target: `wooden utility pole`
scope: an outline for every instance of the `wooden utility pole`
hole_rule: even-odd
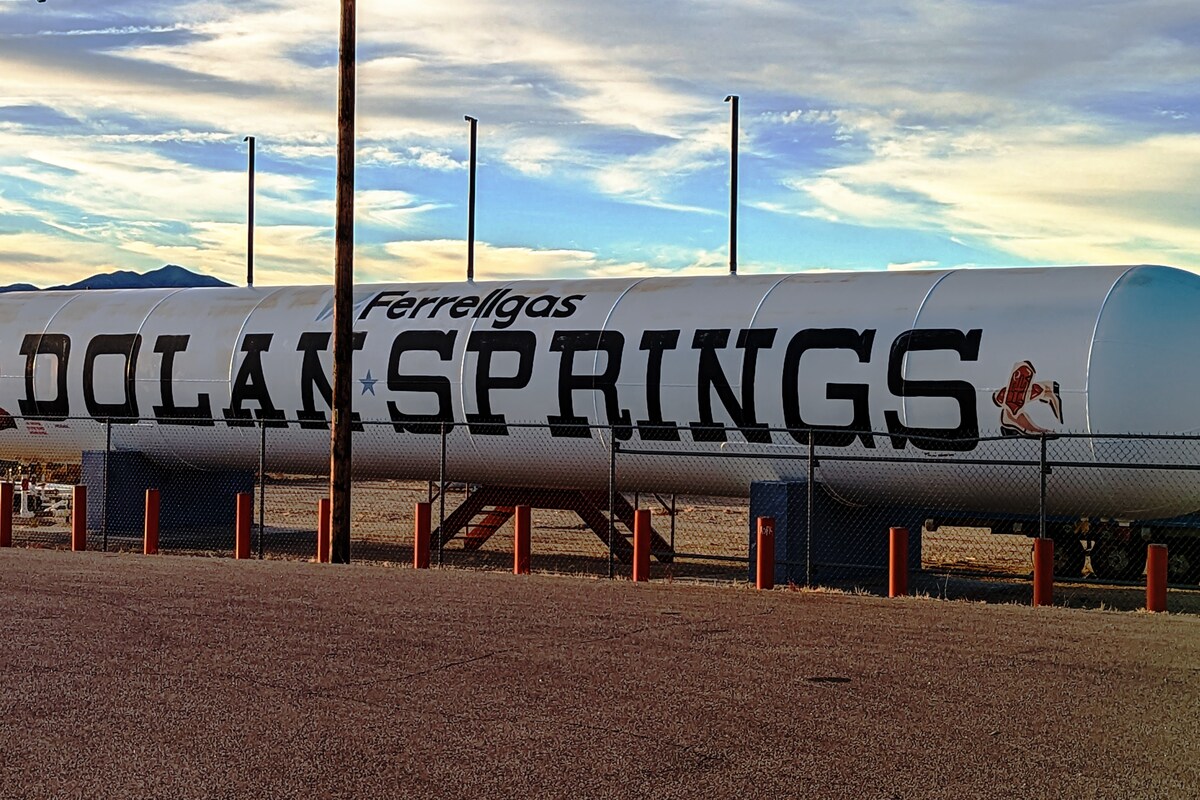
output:
[[[341,24],[339,54],[338,125],[336,181],[335,267],[333,328],[332,421],[330,482],[332,537],[331,558],[334,563],[350,563],[350,554],[352,405],[353,265],[355,119],[356,15],[356,0],[341,0]]]

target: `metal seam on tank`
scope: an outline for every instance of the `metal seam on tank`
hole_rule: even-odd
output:
[[[237,357],[238,350],[236,346],[238,341],[242,339],[251,317],[261,306],[265,302],[279,293],[296,287],[277,287],[266,292],[251,308],[247,313],[233,340],[227,380],[227,391],[232,398],[234,376],[233,367]],[[254,291],[254,287],[242,287]]]
[[[1115,279],[1103,298],[1096,316],[1092,334],[1089,341],[1088,352],[1085,363],[1084,400],[1085,406],[1085,425],[1088,436],[1086,440],[1091,455],[1095,460],[1095,440],[1092,436],[1093,431],[1090,416],[1090,390],[1090,378],[1096,338],[1102,318],[1109,302],[1117,288],[1132,272],[1141,268],[1140,266],[1129,266]]]
[[[465,332],[466,336],[461,344],[461,355],[458,366],[459,406],[462,410],[462,422],[466,421],[465,384],[465,366],[467,351],[467,342],[482,318],[473,315],[469,318],[470,323]],[[480,454],[475,437],[468,424],[466,428],[466,441],[474,457],[480,461]],[[512,280],[498,284],[489,282],[485,284],[494,287],[489,291],[502,291],[515,285],[519,281]],[[478,284],[471,282],[466,284],[479,293]],[[449,445],[450,441],[448,432],[447,437],[447,451],[449,454]],[[440,436],[439,438],[439,463],[440,461]],[[485,299],[488,294],[484,294]],[[526,420],[517,420],[521,422]]]
[[[749,327],[753,327],[755,321],[767,299],[778,286],[792,277],[798,277],[795,275],[783,275],[768,288],[759,301],[751,315]]]
[[[233,374],[233,366],[236,360],[238,351],[237,342],[242,338],[251,316],[264,302],[280,292],[294,287],[277,287],[266,292],[247,313],[232,342],[226,391],[231,399],[232,395],[234,375]],[[186,293],[207,287],[190,287],[179,291]],[[237,287],[234,289],[248,289],[252,291],[258,291],[253,287]]]
[[[80,296],[83,292],[76,292],[66,299],[48,318],[39,337],[39,345],[40,343],[40,338],[45,336],[54,321],[63,310]],[[36,386],[37,376],[37,366],[38,358],[33,358],[33,374],[32,378]]]
[[[783,275],[770,286],[759,300],[752,313],[748,325],[748,329],[753,329],[755,323],[763,306],[770,295],[783,283],[792,277],[797,277],[794,275]]]
[[[608,330],[608,326],[618,306],[628,293],[648,279],[644,277],[635,279],[618,294],[605,316],[600,329],[602,333]],[[592,392],[593,398],[593,413],[592,418],[598,421],[600,417],[599,403],[595,392]],[[599,358],[599,350],[595,350],[592,373],[596,374]],[[601,442],[605,441],[601,431]]]
[[[962,270],[952,269],[944,272],[933,282],[918,306],[913,318],[912,329],[917,330],[921,314],[937,288],[945,279]],[[907,414],[907,405],[908,395],[900,396],[900,412],[901,422],[907,426],[909,420]],[[909,360],[906,354],[903,365],[902,378],[908,380]]]
[[[52,325],[54,320],[66,307],[77,299],[83,292],[76,292],[68,297],[61,305],[50,314],[42,331],[40,336],[44,336]]]
[[[234,338],[231,353],[227,390],[232,397],[233,365],[237,352],[236,343],[240,339],[253,312],[267,299],[278,292],[291,287],[276,287],[259,300],[247,314]],[[165,452],[182,463],[194,469],[210,471],[208,467],[180,455],[175,448],[171,448],[163,437],[163,426],[155,425]],[[177,294],[189,294],[197,290],[203,290],[209,287],[186,287],[177,289],[154,305],[148,314],[146,319],[167,299]],[[231,287],[235,290],[247,288],[253,291],[254,287]],[[200,378],[201,383],[206,379]],[[146,323],[144,319],[142,326]]]
[[[762,296],[751,315],[748,328],[752,330],[761,310],[769,296],[783,283],[795,275],[783,275],[770,286]],[[774,432],[770,435],[772,444],[774,443]],[[724,444],[721,445],[722,449],[724,449]]]
[[[163,296],[148,309],[139,323],[135,332],[139,337],[153,314],[162,304],[175,295],[186,290],[185,288],[175,288]],[[167,443],[163,437],[164,426],[156,424],[151,428],[159,446],[165,451],[169,449]],[[137,386],[137,376],[135,370],[134,379],[134,391],[136,396]],[[182,462],[189,465],[189,462],[176,454],[176,457]]]
[[[167,294],[162,297],[149,308],[135,331],[136,334],[140,335],[150,317],[158,309],[161,304],[165,302],[176,294],[187,290],[185,287],[171,289]]]
[[[162,304],[175,295],[186,290],[186,288],[176,288],[171,290],[157,301],[148,309],[143,318],[138,325],[135,334],[140,337],[150,318],[153,314]],[[136,372],[135,374],[135,386],[136,384]]]
[[[465,331],[466,335],[462,343],[461,356],[458,363],[459,406],[463,411],[464,422],[466,413],[465,392],[465,364],[467,352],[466,343],[480,321],[479,317],[472,316],[467,318],[469,323]],[[502,291],[512,286],[517,281],[509,281],[498,285],[491,282],[484,282],[484,285],[493,287],[488,292]],[[478,284],[472,282],[467,285],[477,293],[482,292]],[[468,439],[472,438],[468,428]],[[488,297],[485,292],[484,297]]]

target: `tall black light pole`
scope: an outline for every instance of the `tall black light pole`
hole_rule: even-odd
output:
[[[255,209],[255,136],[248,136],[243,139],[248,143],[248,190],[247,237],[247,286],[253,286]]]
[[[354,194],[356,23],[356,0],[341,0],[336,185],[335,262],[333,332],[332,417],[330,488],[331,504],[331,560],[335,563],[350,563],[351,461],[352,420],[353,256]]]
[[[471,282],[474,278],[475,226],[476,184],[476,161],[477,119],[468,115],[463,118],[469,123],[469,178],[468,201],[468,241],[467,264],[467,281]]]
[[[739,115],[739,95],[728,95],[724,101],[731,103],[731,156],[730,179],[730,222],[729,245],[729,266],[731,275],[737,275],[737,226],[738,204],[738,137]]]

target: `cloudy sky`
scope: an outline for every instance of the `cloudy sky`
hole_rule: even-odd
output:
[[[1164,263],[1200,270],[1200,10],[1195,1],[1050,2],[1046,0],[604,0],[359,0],[357,280],[457,279],[465,265],[468,114],[479,118],[478,277],[723,271],[727,260],[729,107],[726,94],[741,96],[741,270],[869,269],[1046,263]],[[338,11],[337,0],[47,0],[0,0],[0,282],[57,283],[112,269],[148,270],[170,262],[237,282],[244,276],[246,134],[258,140],[258,283],[325,282],[331,280]]]

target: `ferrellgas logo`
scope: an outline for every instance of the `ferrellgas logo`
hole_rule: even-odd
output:
[[[1008,436],[1038,436],[1052,431],[1039,425],[1030,417],[1030,411],[1036,402],[1048,404],[1059,425],[1063,424],[1060,389],[1058,381],[1035,381],[1036,369],[1030,361],[1022,361],[1013,367],[1007,386],[993,393],[993,401],[1000,409],[1001,433]]]
[[[445,295],[413,296],[406,290],[382,291],[375,294],[358,314],[357,320],[365,320],[373,314],[383,314],[388,319],[433,319],[443,315],[457,319],[470,317],[489,321],[493,328],[502,329],[510,327],[522,316],[533,318],[566,318],[572,316],[586,296],[579,294],[565,296],[547,295],[530,296],[514,293],[508,287],[493,291],[482,298],[477,295]]]

